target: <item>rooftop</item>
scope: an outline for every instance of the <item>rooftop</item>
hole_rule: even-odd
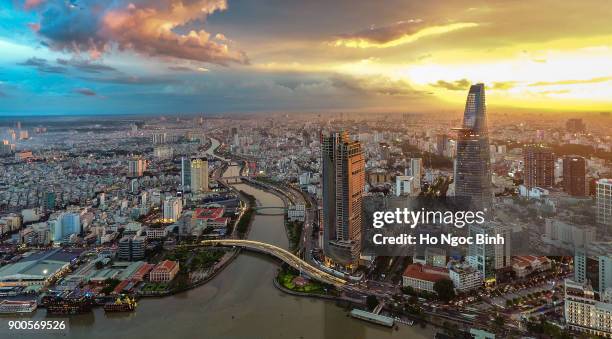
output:
[[[222,207],[210,207],[206,208],[200,208],[196,209],[194,216],[195,219],[217,219],[222,217],[224,213],[224,208]]]
[[[435,267],[428,265],[414,264],[410,264],[406,269],[403,274],[403,276],[420,280],[424,280],[434,282],[448,277],[448,269],[444,268]]]
[[[158,264],[153,270],[154,271],[160,270],[171,271],[173,268],[179,264],[175,261],[165,260],[164,261]]]
[[[29,255],[14,263],[6,265],[0,269],[0,280],[27,279],[46,279],[54,274],[80,255],[81,252],[72,252],[59,249],[38,252]]]

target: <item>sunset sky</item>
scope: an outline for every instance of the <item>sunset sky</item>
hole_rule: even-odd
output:
[[[311,112],[315,111],[437,112],[462,110],[469,83],[485,82],[489,108],[500,111],[612,111],[612,6],[608,0],[562,1],[535,0],[461,1],[393,1],[171,0],[0,0],[0,115],[77,114],[205,113],[279,111]]]

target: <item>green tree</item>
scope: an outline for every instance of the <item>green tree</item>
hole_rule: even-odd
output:
[[[444,301],[448,301],[454,298],[455,294],[453,282],[449,279],[442,279],[435,282],[433,288],[434,290],[437,294],[440,299]]]

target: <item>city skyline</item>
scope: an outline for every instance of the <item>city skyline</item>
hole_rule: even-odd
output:
[[[135,338],[185,337],[240,338],[424,338],[612,337],[612,58],[612,8],[609,1],[415,0],[258,1],[240,0],[0,0],[0,277],[0,314],[5,320],[0,337]]]
[[[525,6],[517,2],[432,2],[390,1],[383,5],[364,2],[333,2],[284,3],[211,0],[187,1],[178,0],[134,1],[70,1],[14,0],[0,10],[0,46],[5,52],[0,58],[0,112],[4,115],[136,114],[275,112],[373,111],[384,112],[419,112],[460,111],[464,93],[472,83],[485,82],[491,110],[503,112],[527,111],[542,112],[598,112],[610,110],[612,89],[612,73],[610,65],[612,27],[607,23],[612,10],[604,1],[564,2],[537,1]]]
[[[290,335],[327,338],[435,337],[439,334],[496,337],[547,335],[558,339],[586,333],[610,336],[612,332],[612,255],[610,227],[612,145],[608,128],[579,117],[499,117],[490,125],[484,83],[469,87],[462,120],[452,116],[436,118],[426,114],[288,114],[202,117],[148,117],[14,119],[0,129],[0,161],[5,170],[0,173],[0,286],[3,292],[0,312],[30,319],[12,320],[2,334],[30,321],[39,324],[52,315],[60,315],[67,338],[194,336],[234,337]],[[159,310],[167,310],[174,325],[169,327],[159,323]],[[133,312],[120,321],[109,314],[117,312]]]

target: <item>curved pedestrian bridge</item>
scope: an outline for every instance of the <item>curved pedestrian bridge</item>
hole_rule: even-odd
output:
[[[248,250],[263,253],[274,256],[313,279],[329,284],[333,285],[337,287],[341,287],[345,285],[346,281],[319,269],[296,256],[292,253],[282,248],[269,244],[257,241],[233,239],[224,239],[220,240],[204,240],[198,245],[187,245],[187,247],[216,246],[236,246]]]

